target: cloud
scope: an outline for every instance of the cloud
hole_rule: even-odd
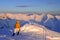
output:
[[[28,5],[18,5],[15,7],[31,7]]]

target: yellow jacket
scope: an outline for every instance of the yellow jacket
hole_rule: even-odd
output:
[[[20,21],[17,21],[15,24],[14,28],[16,28],[20,29]]]

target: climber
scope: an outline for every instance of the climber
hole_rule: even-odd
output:
[[[14,36],[17,32],[17,35],[19,35],[20,29],[20,20],[17,20],[14,27],[14,31],[12,36]]]

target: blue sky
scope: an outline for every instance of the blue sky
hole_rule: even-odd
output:
[[[42,12],[55,11],[60,11],[60,0],[0,0],[0,12]]]

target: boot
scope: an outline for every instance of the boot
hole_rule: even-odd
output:
[[[19,35],[19,32],[16,34]]]
[[[15,34],[14,32],[12,36],[16,35]]]

